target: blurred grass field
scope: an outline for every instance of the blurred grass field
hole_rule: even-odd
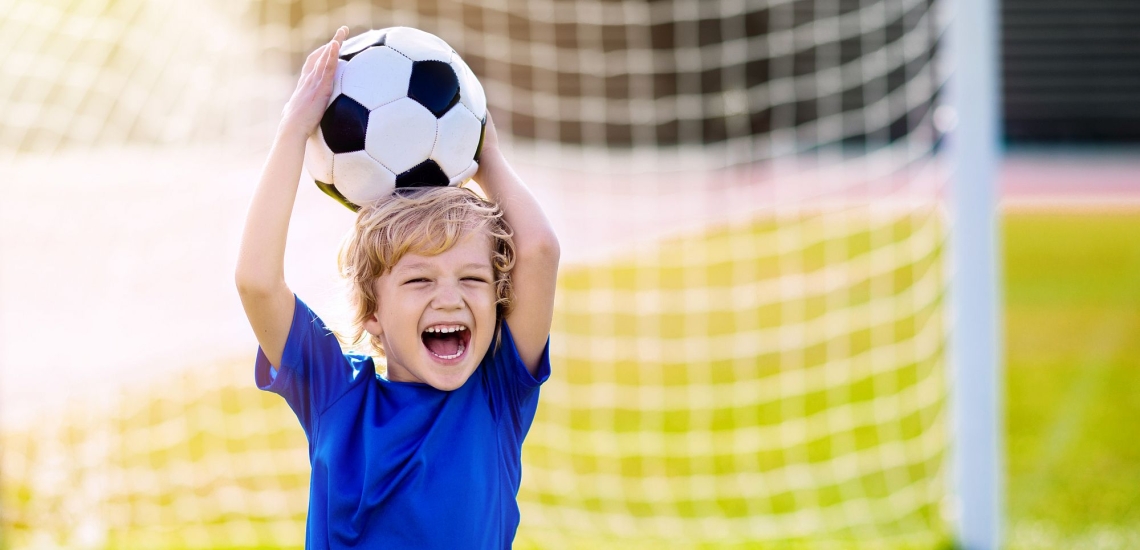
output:
[[[1140,548],[1140,442],[1133,433],[1140,414],[1140,218],[1136,212],[1013,212],[1003,216],[1006,341],[1007,547],[1011,549]],[[118,412],[104,414],[77,406],[70,420],[7,436],[8,447],[26,450],[18,462],[8,461],[0,494],[5,505],[0,548],[34,546],[49,540],[67,547],[81,547],[86,522],[110,521],[97,547],[148,548],[213,547],[226,540],[236,547],[285,547],[302,542],[308,469],[303,435],[280,398],[253,389],[245,359],[211,366],[205,374],[182,373],[179,384],[151,388],[120,403]],[[737,421],[754,416],[762,431],[802,421],[814,407],[866,398],[855,373],[851,392],[822,393],[817,404],[808,393],[775,401],[750,413],[726,400],[723,410]],[[570,453],[568,459],[589,462],[583,473],[639,477],[651,470],[683,474],[719,468],[717,459],[608,461]],[[898,518],[895,542],[877,539],[877,548],[926,548],[943,541],[936,510],[925,504]],[[703,503],[695,498],[678,509],[682,516],[706,514],[696,507],[720,507],[728,520],[772,522],[789,511],[786,492],[741,508],[731,496]],[[540,477],[560,436],[595,438],[618,429],[624,417],[618,414],[585,421],[601,424],[567,432],[530,435],[528,479]],[[675,437],[713,422],[709,437],[716,437],[716,414],[707,419],[656,408],[629,421],[636,425],[660,426]],[[887,294],[901,293],[938,272],[927,254],[880,274]],[[914,463],[917,473],[891,479],[895,490],[940,478],[940,451]],[[766,449],[758,457],[803,459],[806,464],[827,460],[839,450],[798,444],[789,451]],[[842,493],[874,498],[885,491],[883,473],[873,473],[833,487]],[[906,339],[928,330],[929,305],[902,316],[892,335]],[[922,217],[889,224],[890,241],[918,238],[933,218]],[[672,245],[669,256],[684,255],[686,245],[726,249],[731,242],[714,233]],[[600,267],[571,267],[561,284],[564,292],[587,286]],[[890,373],[912,384],[930,377],[934,357]],[[803,254],[797,268],[809,273],[828,265],[827,245]],[[610,284],[634,290],[639,277],[618,261]],[[869,235],[856,234],[843,245],[850,259],[872,250]],[[686,272],[661,271],[657,284],[677,290],[687,289]],[[756,364],[755,380],[769,384],[780,375],[776,359]],[[73,449],[97,449],[109,459],[65,465]],[[779,327],[778,308],[759,311],[751,322],[763,330]],[[842,293],[853,311],[867,301],[869,289],[858,285]],[[929,430],[941,405],[931,402],[913,411]],[[615,384],[641,388],[655,380],[627,379],[632,371],[611,372]],[[584,370],[563,362],[563,382],[583,382]],[[831,502],[826,484],[801,496],[825,505]],[[822,305],[807,299],[800,321],[823,314]],[[716,383],[729,370],[712,363],[707,383]],[[707,275],[709,285],[719,286],[718,273],[740,268],[725,264]],[[756,235],[771,235],[779,226],[763,223],[749,228]],[[559,313],[563,322],[588,323],[570,308]],[[920,542],[907,534],[923,524],[934,528]],[[613,503],[598,499],[577,504],[602,510]],[[710,334],[747,328],[709,324]],[[788,540],[789,547],[813,547],[814,540]],[[546,396],[547,407],[560,402],[553,385]],[[916,441],[904,422],[898,440]],[[519,544],[539,546],[522,531]],[[858,450],[860,432],[852,431],[850,443]],[[754,265],[773,267],[776,257]],[[776,273],[754,273],[759,281]],[[624,496],[636,498],[636,484]],[[69,535],[53,527],[75,528]],[[778,470],[782,463],[759,466]],[[46,530],[55,536],[36,538]]]
[[[1010,549],[1076,548],[1140,548],[1140,441],[1135,432],[1140,412],[1140,266],[1140,212],[1097,213],[1012,213],[1004,217],[1006,352],[1006,408],[1008,541]]]

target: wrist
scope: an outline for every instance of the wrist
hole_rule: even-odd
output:
[[[479,172],[485,172],[489,170],[497,170],[499,167],[508,165],[507,161],[501,150],[495,146],[487,147],[486,145],[481,153],[479,162],[480,168]]]
[[[308,138],[308,134],[298,129],[294,126],[283,121],[279,126],[273,140],[273,147],[287,146],[286,147],[299,145],[303,148]]]

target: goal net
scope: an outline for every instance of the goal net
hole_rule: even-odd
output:
[[[939,98],[947,73],[939,45],[947,26],[943,0],[467,0],[247,0],[234,2],[0,0],[0,153],[13,183],[38,172],[36,162],[99,163],[81,152],[119,147],[164,158],[197,146],[249,152],[232,174],[254,175],[304,56],[343,23],[358,31],[396,25],[417,26],[447,39],[480,78],[510,157],[543,204],[562,238],[563,255],[551,341],[552,373],[524,448],[518,547],[933,547],[948,541],[946,330],[946,162],[942,159]],[[0,545],[147,548],[300,546],[303,541],[309,470],[303,433],[282,401],[253,388],[251,353],[198,364],[148,380],[125,374],[113,393],[72,392],[60,405],[40,406],[5,375],[0,419]],[[25,261],[39,252],[13,237],[22,218],[13,214],[3,227],[5,252]],[[19,310],[18,282],[33,277],[6,263],[0,297]],[[50,201],[36,187],[4,183],[14,189],[8,209]],[[10,306],[0,337],[15,350],[24,333]],[[28,357],[8,354],[3,367],[19,370]],[[331,304],[321,314],[335,319],[346,310]],[[195,185],[190,175],[166,185]]]

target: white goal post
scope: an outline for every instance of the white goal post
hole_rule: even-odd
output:
[[[954,420],[952,494],[956,495],[956,537],[959,547],[968,550],[991,550],[1000,547],[1002,523],[1002,439],[1000,430],[1002,414],[1000,326],[998,279],[1000,273],[997,174],[999,156],[998,3],[992,0],[956,0],[948,37],[955,69],[948,85],[956,126],[950,135],[950,154],[954,173],[951,185],[952,228],[951,289],[952,327],[948,349],[953,380],[951,387]]]

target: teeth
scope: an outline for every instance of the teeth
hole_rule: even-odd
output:
[[[461,331],[466,330],[465,327],[455,325],[453,326],[438,326],[430,327],[424,332],[441,333],[449,333]]]
[[[442,359],[448,360],[457,358],[463,354],[465,350],[465,347],[461,341],[458,348],[456,353],[452,355],[442,356],[429,351],[433,355]]]

